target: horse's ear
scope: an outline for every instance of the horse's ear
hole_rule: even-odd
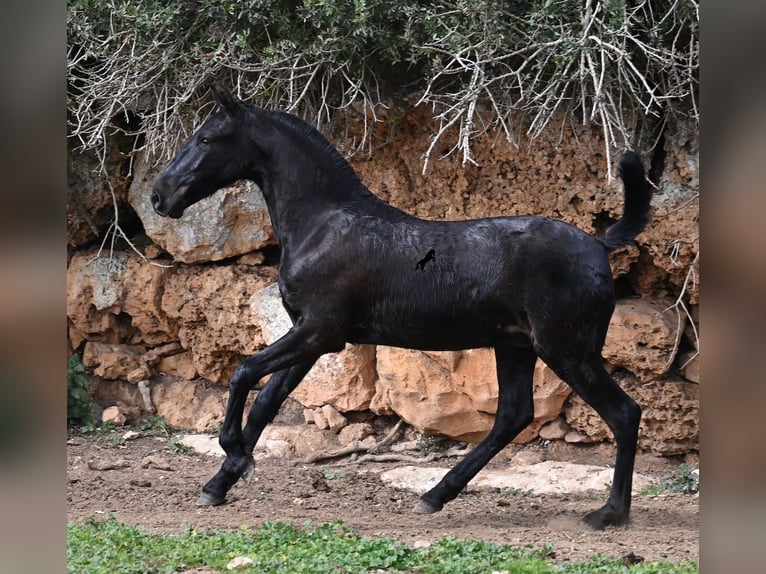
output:
[[[210,87],[214,98],[220,109],[227,111],[231,115],[235,114],[238,109],[238,102],[226,88],[218,84],[212,84]]]

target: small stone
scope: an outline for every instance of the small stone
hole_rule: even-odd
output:
[[[114,461],[103,461],[93,460],[87,462],[87,467],[91,470],[99,471],[114,470],[118,470],[124,468],[129,467],[129,463],[123,459],[118,459]]]
[[[142,468],[147,468],[152,467],[161,470],[168,471],[172,471],[173,469],[170,464],[166,459],[154,455],[150,455],[143,458],[141,464]]]
[[[147,380],[151,377],[151,373],[149,369],[146,365],[142,365],[128,373],[127,378],[126,376],[128,382],[135,384],[143,380]]]
[[[345,445],[362,440],[374,434],[374,428],[368,423],[352,423],[340,430],[338,437],[340,444]]]
[[[573,430],[568,431],[563,439],[568,443],[587,443],[592,442],[592,439],[586,435],[580,432]]]
[[[328,423],[330,430],[337,434],[343,428],[348,425],[348,420],[341,414],[337,410],[334,406],[328,404],[321,407],[322,412]]]
[[[303,416],[306,423],[307,424],[315,424],[315,419],[314,410],[306,408],[304,409],[303,410]]]
[[[155,259],[161,256],[164,252],[160,247],[154,244],[149,244],[151,245],[147,245],[144,251],[144,255],[149,259]]]
[[[126,440],[130,440],[138,437],[141,435],[137,432],[132,430],[128,430],[130,431],[126,431],[122,436],[122,439]]]
[[[234,570],[234,569],[247,567],[253,564],[253,560],[248,557],[244,556],[238,556],[231,560],[226,566],[226,570]]]
[[[314,409],[313,414],[314,422],[320,430],[325,430],[331,427],[330,426],[329,423],[321,408],[319,409]]]
[[[237,259],[237,263],[243,265],[261,265],[265,260],[265,254],[261,251],[256,251],[248,253],[241,256]]]
[[[559,440],[564,439],[567,434],[571,429],[563,417],[559,417],[554,420],[544,425],[540,430],[539,437],[546,440]]]
[[[125,424],[127,417],[123,414],[118,406],[111,406],[107,408],[102,412],[101,419],[103,423],[110,423],[121,426]]]

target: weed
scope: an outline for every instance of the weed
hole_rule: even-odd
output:
[[[682,463],[674,472],[661,478],[659,483],[648,487],[642,491],[642,494],[658,494],[664,492],[671,492],[687,494],[692,494],[699,491],[699,469],[692,465]]]
[[[164,416],[154,415],[145,420],[140,426],[140,430],[145,434],[150,436],[153,435],[169,435],[170,428]]]
[[[416,445],[420,454],[424,456],[428,454],[445,450],[446,446],[444,437],[434,436],[427,436],[418,432],[417,437]]]
[[[327,469],[323,471],[323,477],[328,480],[332,480],[345,477],[346,475],[346,471],[340,470]]]
[[[194,454],[194,449],[189,446],[184,444],[181,441],[184,435],[175,435],[169,439],[168,444],[169,449],[175,454]]]
[[[92,436],[93,441],[105,446],[117,446],[123,444],[125,441],[123,434],[112,422],[106,421],[101,426],[97,426],[92,423],[86,424],[82,429],[84,434]]]
[[[520,488],[510,487],[511,488],[506,488],[501,491],[501,495],[505,497],[525,497],[533,495],[534,493],[532,489],[525,490]]]

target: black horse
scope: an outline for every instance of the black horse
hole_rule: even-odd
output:
[[[632,477],[641,409],[604,370],[601,352],[616,297],[607,253],[632,242],[648,222],[651,195],[640,157],[628,151],[618,165],[625,189],[625,214],[599,239],[563,222],[535,216],[500,217],[461,221],[425,221],[394,208],[370,193],[344,158],[317,130],[293,115],[261,109],[236,99],[222,87],[212,87],[219,110],[194,133],[156,183],[150,198],[158,214],[179,219],[187,207],[239,179],[251,179],[261,188],[281,250],[278,287],[293,326],[283,337],[240,364],[230,381],[230,396],[219,440],[227,456],[217,474],[203,487],[198,505],[219,505],[238,479],[250,480],[253,470],[252,450],[265,426],[321,355],[342,350],[346,342],[429,350],[452,350],[494,347],[499,388],[496,419],[489,435],[418,502],[416,512],[434,513],[455,497],[488,462],[533,420],[532,372],[538,356],[600,414],[616,437],[617,451],[613,482],[607,504],[584,517],[584,522],[597,529],[626,522],[630,513]],[[243,414],[247,393],[268,373],[273,375],[259,393],[243,428]]]

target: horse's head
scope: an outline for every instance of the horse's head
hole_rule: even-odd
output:
[[[247,111],[243,103],[234,98],[226,89],[212,85],[211,89],[218,106],[218,111],[206,121],[190,138],[158,179],[151,194],[151,201],[158,215],[180,218],[187,207],[212,194],[219,189],[247,176],[248,156],[247,138],[243,118]]]

